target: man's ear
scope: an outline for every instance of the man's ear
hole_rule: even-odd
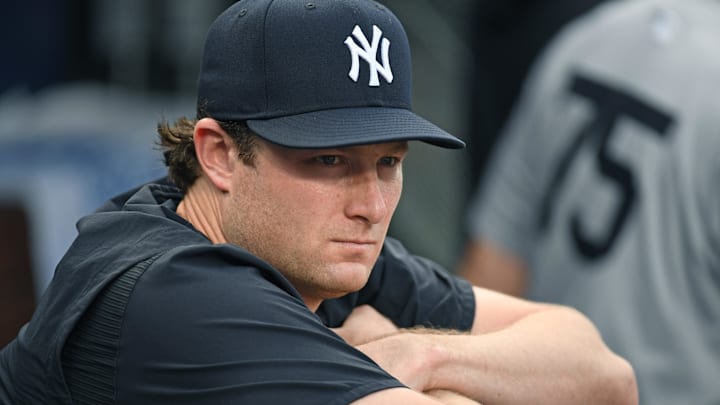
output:
[[[224,192],[230,190],[232,175],[237,166],[238,161],[237,156],[237,151],[234,143],[230,137],[220,126],[215,120],[208,118],[203,118],[196,123],[194,131],[194,143],[196,155],[202,170],[215,187]]]

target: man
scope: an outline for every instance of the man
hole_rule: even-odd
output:
[[[160,180],[120,196],[78,223],[79,236],[57,268],[56,276],[31,321],[0,356],[0,399],[2,403],[185,404],[207,403],[292,404],[503,403],[636,403],[634,377],[629,364],[609,351],[591,324],[574,310],[531,303],[469,286],[429,261],[410,255],[399,242],[384,237],[402,190],[402,163],[412,139],[457,149],[464,143],[410,112],[410,54],[403,27],[389,10],[370,0],[329,1],[257,0],[235,3],[214,22],[208,33],[199,83],[198,120],[179,119],[175,125],[161,123],[159,130],[171,181]]]
[[[642,404],[720,404],[720,344],[720,218],[719,214],[720,146],[717,90],[720,79],[720,61],[715,50],[719,36],[720,2],[707,0],[655,1],[617,2],[597,9],[561,33],[535,68],[491,166],[491,171],[476,200],[471,219],[472,242],[466,254],[462,274],[477,284],[537,300],[574,306],[595,322],[609,346],[631,362],[637,375]]]

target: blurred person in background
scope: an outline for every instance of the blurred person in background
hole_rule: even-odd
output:
[[[469,169],[470,174],[468,187],[471,191],[484,173],[485,166],[503,126],[517,98],[524,80],[532,63],[542,50],[565,25],[605,0],[494,0],[490,1],[472,1],[469,12],[468,42],[471,54],[466,75],[469,85],[469,99],[467,104]]]
[[[575,307],[594,320],[610,347],[632,362],[638,376],[641,403],[653,405],[688,403],[703,405],[720,403],[720,244],[720,102],[716,92],[720,85],[720,2],[705,0],[677,1],[652,0],[648,1],[614,1],[602,6],[571,24],[553,41],[535,65],[501,137],[469,211],[469,243],[458,272],[473,283],[515,295]]]

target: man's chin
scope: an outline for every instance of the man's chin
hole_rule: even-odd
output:
[[[342,263],[334,267],[333,271],[330,272],[330,279],[327,288],[328,292],[336,297],[343,296],[350,293],[358,291],[367,284],[372,268],[366,264],[354,263]]]

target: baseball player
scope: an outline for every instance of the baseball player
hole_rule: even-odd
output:
[[[618,1],[599,8],[574,23],[556,39],[536,66],[491,164],[487,179],[480,187],[470,215],[471,243],[461,273],[476,284],[533,299],[573,306],[593,320],[612,349],[629,359],[637,374],[642,404],[720,404],[720,211],[720,134],[719,103],[716,90],[720,84],[720,59],[716,51],[720,32],[720,2],[701,0],[677,1],[654,0],[650,1]]]

